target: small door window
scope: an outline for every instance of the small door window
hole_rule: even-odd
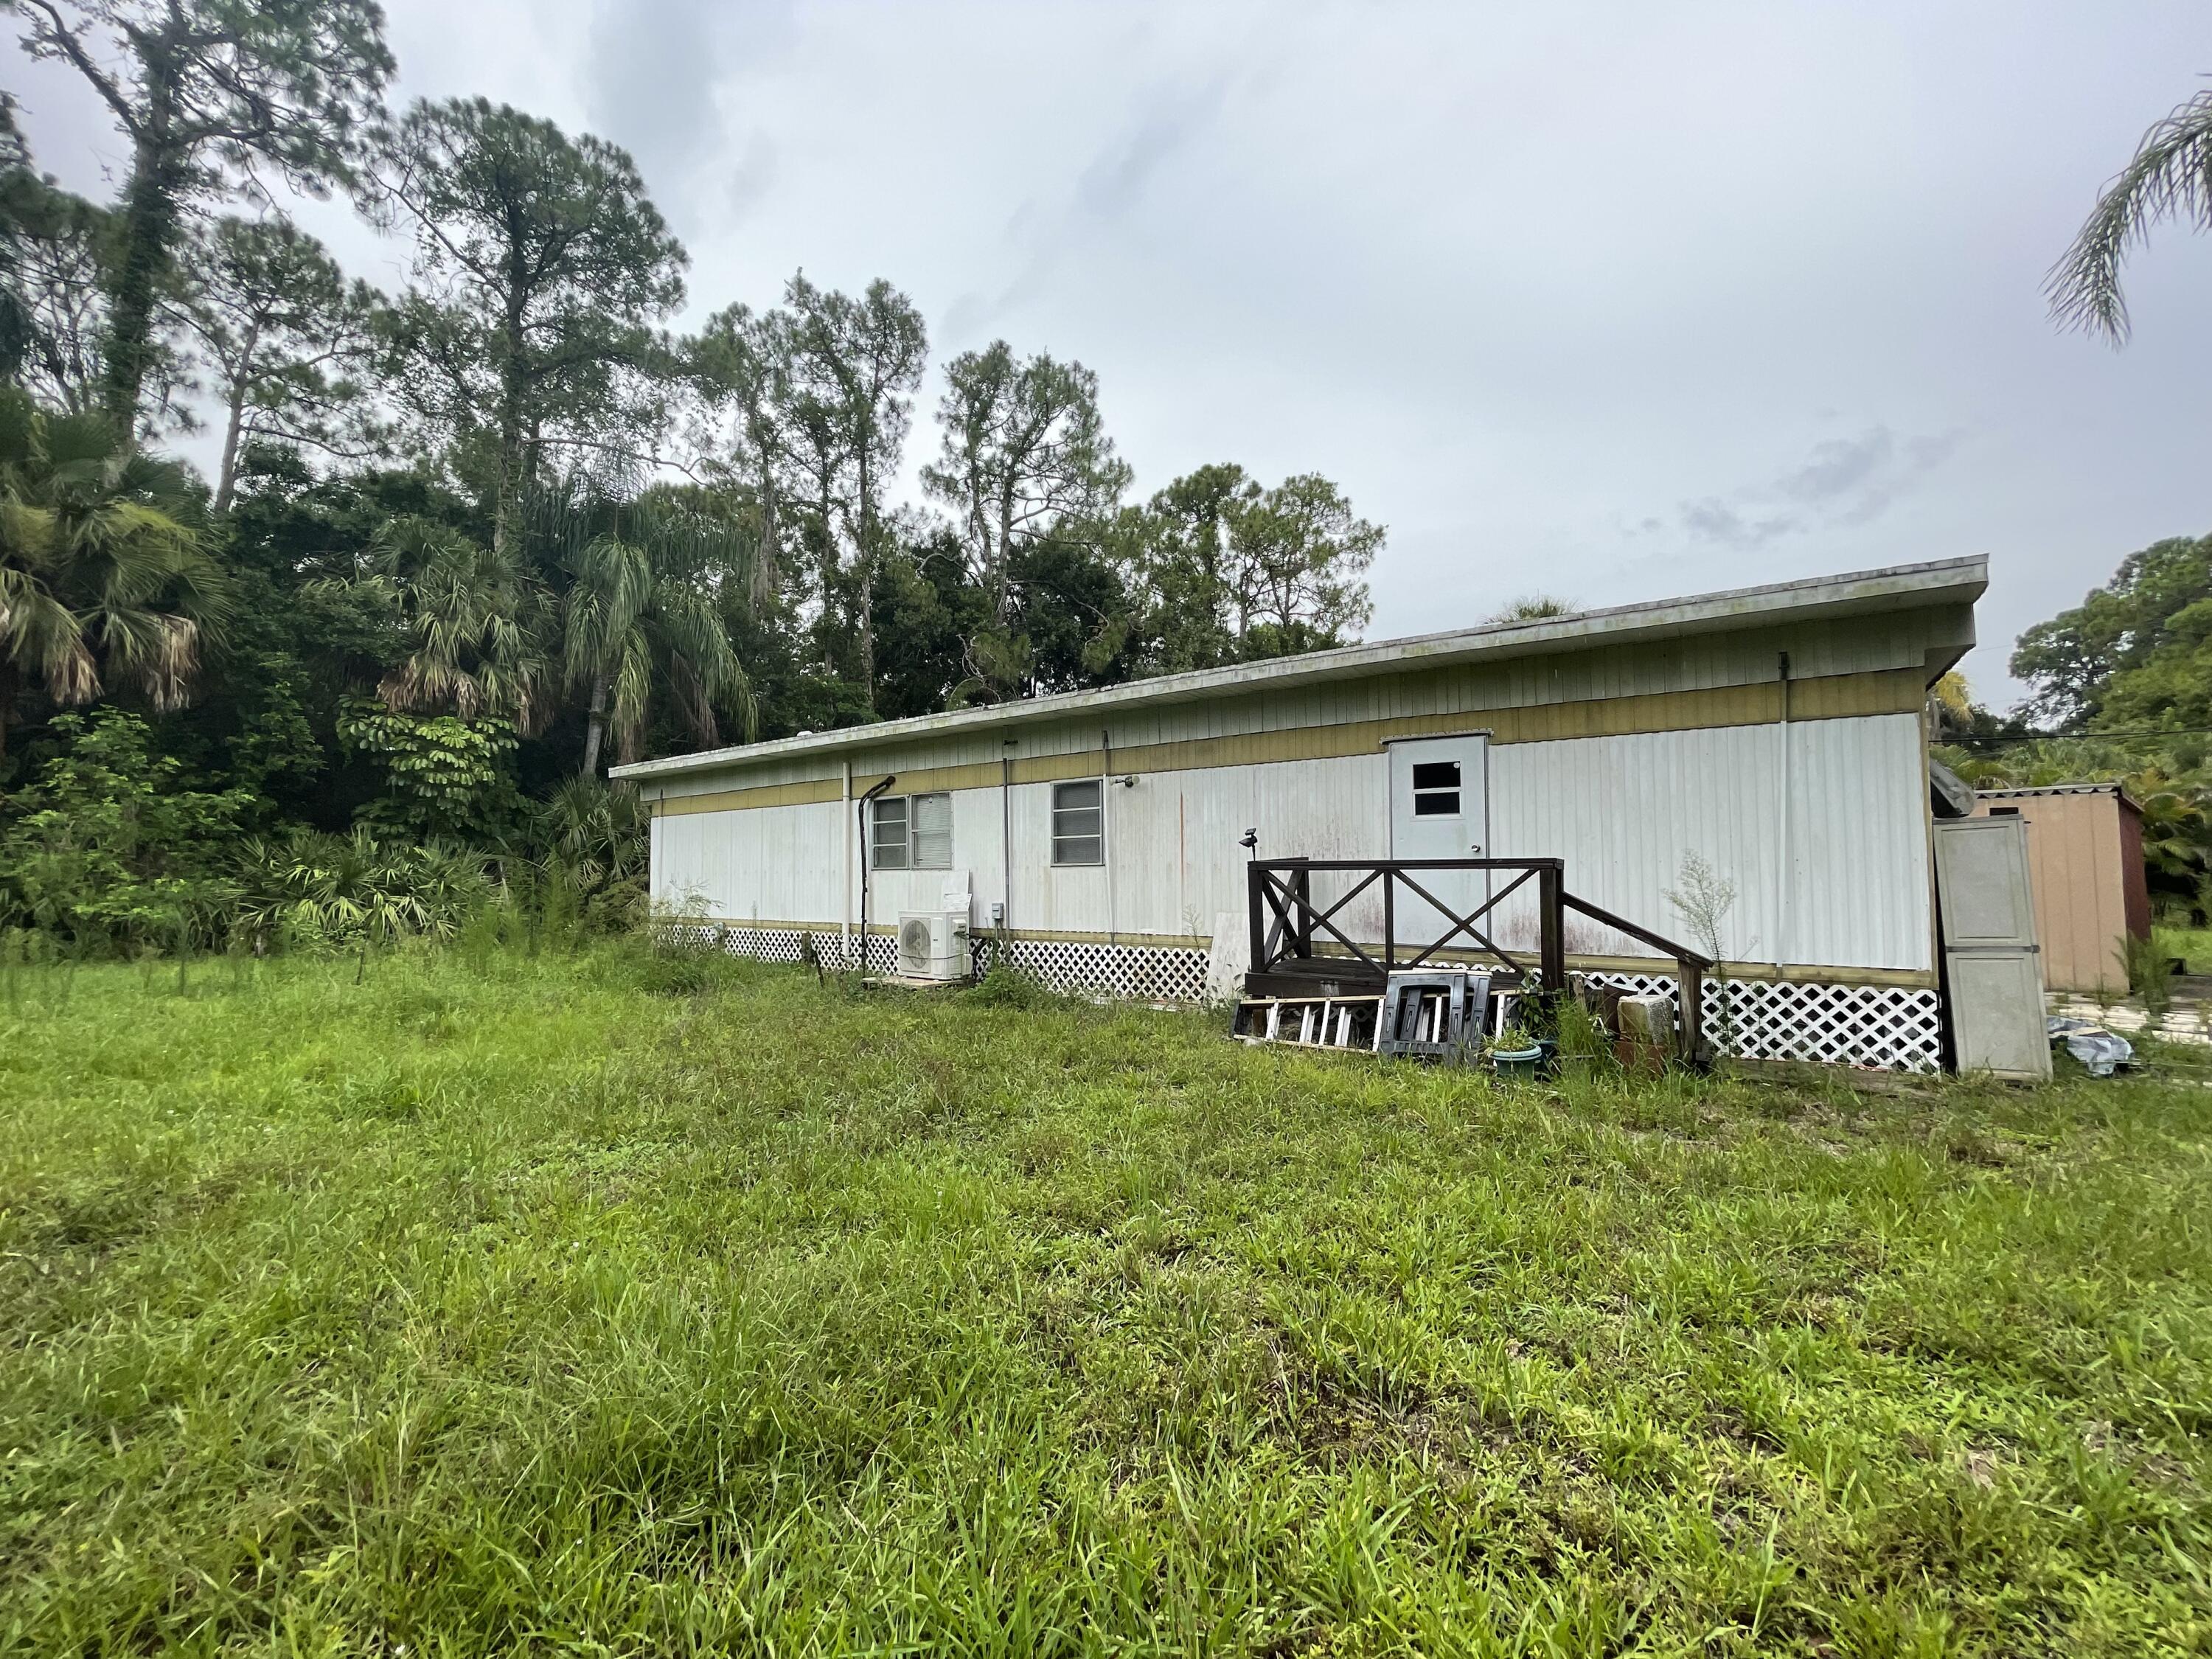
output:
[[[1415,817],[1459,816],[1461,810],[1461,763],[1457,760],[1418,762],[1412,767],[1413,810]]]

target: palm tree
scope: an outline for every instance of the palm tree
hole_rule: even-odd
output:
[[[645,874],[647,861],[650,811],[635,789],[626,784],[610,784],[593,776],[577,776],[558,786],[538,809],[538,833],[551,859],[571,871],[580,886],[588,889]]]
[[[2200,228],[2212,230],[2212,89],[2191,99],[2147,131],[2132,161],[2105,189],[2071,246],[2050,273],[2046,286],[2053,317],[2063,325],[2100,334],[2116,346],[2125,342],[2130,326],[2120,282],[2120,269],[2130,251],[2146,240],[2152,226],[2173,218],[2194,220]]]
[[[526,734],[537,731],[549,711],[545,693],[550,663],[544,637],[547,607],[544,594],[514,558],[428,520],[409,516],[391,520],[376,537],[373,579],[385,584],[399,610],[413,648],[379,687],[386,703],[397,709],[451,708],[465,720],[488,714],[510,719]]]
[[[489,895],[482,854],[437,842],[404,846],[378,842],[367,828],[358,825],[345,836],[296,831],[286,843],[248,842],[246,854],[248,895],[240,908],[238,922],[262,944],[284,926],[301,927],[329,941],[352,940],[360,951],[356,982],[364,979],[371,945],[413,933],[449,938],[463,917]]]
[[[718,714],[733,714],[748,733],[757,727],[757,711],[748,679],[732,647],[714,591],[718,574],[745,568],[729,527],[699,514],[649,500],[629,507],[617,528],[586,541],[568,559],[574,582],[565,604],[565,663],[571,682],[587,695],[586,732],[580,775],[596,777],[605,738],[611,726],[621,760],[634,760],[641,750],[657,690],[672,695],[678,714],[699,744],[710,746],[719,739]]]
[[[182,467],[138,452],[98,415],[49,415],[17,390],[0,388],[0,758],[15,698],[26,684],[39,686],[57,704],[85,704],[119,682],[136,685],[157,713],[167,713],[187,702],[204,649],[218,640],[230,609],[227,583],[194,526],[197,501]]]

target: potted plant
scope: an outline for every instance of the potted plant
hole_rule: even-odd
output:
[[[1536,1078],[1545,1052],[1538,1041],[1516,1025],[1509,1025],[1493,1042],[1491,1051],[1492,1067],[1498,1077],[1528,1079]]]

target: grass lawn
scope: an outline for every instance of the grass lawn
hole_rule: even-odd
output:
[[[1933,1088],[1912,1099],[1744,1083],[1490,1086],[1478,1077],[1235,1047],[1199,1016],[837,993],[802,971],[728,964],[687,991],[668,966],[611,946],[580,957],[428,955],[351,963],[200,969],[188,994],[126,966],[19,981],[0,1038],[0,1653],[961,1652],[2104,1654],[2212,1650],[2212,1091],[2134,1083]]]
[[[2165,942],[2170,955],[2186,962],[2188,971],[2193,974],[2212,973],[2212,928],[2183,927],[2160,925],[2156,931],[2160,939]]]

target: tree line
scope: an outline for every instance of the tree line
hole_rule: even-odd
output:
[[[394,64],[370,0],[10,0],[23,49],[81,77],[129,149],[116,198],[90,201],[40,171],[11,100],[0,94],[0,902],[29,915],[27,867],[107,869],[85,840],[143,784],[201,828],[136,841],[103,881],[171,879],[204,842],[210,870],[251,838],[344,832],[495,848],[616,833],[621,813],[586,799],[607,764],[655,752],[869,721],[1324,647],[1356,637],[1370,616],[1364,578],[1384,536],[1318,474],[1263,483],[1231,463],[1202,466],[1143,498],[1103,422],[1097,374],[1079,362],[997,340],[933,367],[925,318],[888,280],[847,293],[796,273],[770,304],[727,303],[685,332],[690,260],[621,147],[479,97],[386,106]],[[386,293],[354,276],[278,207],[277,190],[342,198],[409,251],[405,283]],[[206,474],[176,456],[179,439],[205,430]],[[897,498],[912,451],[922,499]]]
[[[1974,703],[1956,676],[1948,676],[1936,714],[1937,755],[1977,787],[2031,787],[2085,781],[2119,782],[2142,809],[2146,868],[2155,905],[2169,922],[2212,924],[2212,536],[2164,538],[2123,559],[2110,580],[2089,591],[2081,603],[2023,631],[2008,664],[2028,695],[2009,713],[1997,714]]]

